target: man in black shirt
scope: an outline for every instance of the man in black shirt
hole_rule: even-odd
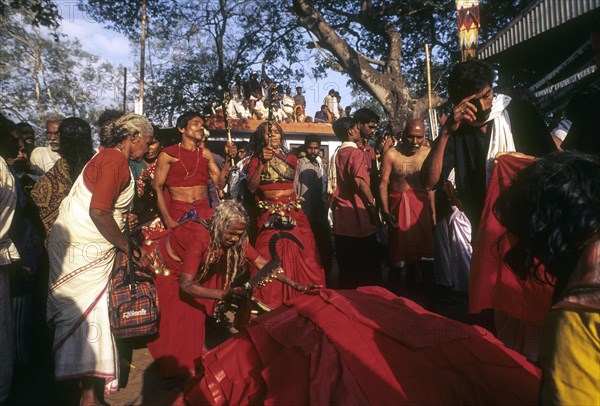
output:
[[[452,70],[448,84],[449,97],[454,106],[452,113],[442,128],[440,135],[434,142],[433,147],[420,172],[421,182],[426,189],[431,190],[442,186],[453,168],[455,172],[456,189],[464,206],[464,210],[473,227],[473,241],[475,236],[483,208],[494,159],[498,154],[507,153],[534,156],[539,156],[554,151],[556,147],[542,118],[530,104],[513,100],[507,96],[498,94],[494,97],[492,87],[494,73],[490,65],[480,60],[470,60],[457,64]]]

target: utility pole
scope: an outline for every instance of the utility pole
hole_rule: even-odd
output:
[[[140,65],[140,80],[139,109],[138,113],[143,115],[144,93],[144,84],[145,62],[145,43],[147,20],[147,4],[146,0],[143,0],[142,5],[141,37]]]
[[[125,66],[124,70],[124,74],[123,91],[123,113],[125,114],[127,111],[127,101],[126,103],[127,97],[127,69]]]

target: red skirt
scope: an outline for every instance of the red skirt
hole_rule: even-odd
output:
[[[400,261],[418,261],[424,258],[433,258],[434,254],[433,239],[433,221],[431,211],[431,205],[428,192],[424,190],[414,190],[410,189],[403,191],[389,194],[389,210],[397,219],[399,228],[388,227],[389,256],[392,263],[396,263]]]
[[[196,361],[204,354],[205,331],[205,322],[207,314],[211,315],[214,309],[215,301],[207,299],[195,299],[179,291],[179,280],[180,264],[170,259],[164,247],[165,238],[164,236],[159,240],[150,245],[143,245],[143,249],[150,251],[154,250],[158,244],[161,257],[171,272],[168,276],[161,274],[156,275],[155,282],[159,304],[160,320],[158,336],[155,340],[146,344],[153,358],[159,362],[160,377],[166,378],[178,376],[187,373],[194,375]],[[206,282],[202,282],[203,287],[217,288],[222,279],[217,275],[215,275]]]
[[[519,170],[527,166],[532,160],[505,155],[499,158],[490,182],[473,252],[471,267],[469,287],[469,311],[476,314],[484,309],[493,309],[498,310],[514,318],[541,325],[546,313],[550,310],[553,287],[548,284],[543,284],[531,279],[523,281],[512,272],[510,268],[504,261],[504,256],[511,247],[512,243],[506,229],[499,223],[493,212],[493,206],[501,192],[508,187]]]
[[[325,285],[325,275],[319,259],[312,231],[305,215],[301,210],[291,210],[288,214],[297,222],[292,230],[285,230],[298,238],[304,246],[303,250],[291,240],[286,239],[278,240],[277,251],[281,259],[281,264],[287,276],[299,283],[305,285]],[[277,281],[273,281],[255,293],[254,297],[271,308],[276,308],[285,301],[302,294],[288,285]],[[270,261],[269,244],[270,238],[279,230],[262,228],[269,216],[269,212],[265,212],[259,218],[258,224],[259,232],[256,242],[255,247],[259,254]],[[257,269],[252,267],[252,276],[256,273]],[[296,199],[295,194],[290,200]]]
[[[448,404],[505,404],[536,405],[541,372],[522,356],[506,348],[488,332],[480,327],[467,325],[427,311],[409,300],[395,296],[383,288],[368,287],[347,291],[322,290],[317,294],[298,297],[275,310],[255,319],[239,334],[203,356],[205,370],[186,389],[186,398],[192,405],[207,404],[371,404],[375,405],[410,404],[437,405]]]

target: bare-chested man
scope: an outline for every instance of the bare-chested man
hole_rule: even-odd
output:
[[[398,145],[386,151],[383,157],[381,172],[381,180],[379,189],[384,219],[389,227],[389,255],[390,263],[395,267],[402,268],[405,262],[417,262],[424,258],[433,258],[433,218],[430,192],[426,191],[421,185],[419,179],[419,171],[431,148],[423,146],[424,141],[425,127],[422,120],[416,119],[408,122]]]
[[[153,185],[157,193],[157,204],[166,227],[173,228],[177,226],[180,219],[185,216],[206,219],[211,217],[212,211],[209,206],[208,193],[208,176],[218,187],[223,185],[223,180],[219,181],[220,170],[214,161],[210,150],[201,146],[205,138],[204,127],[204,118],[200,113],[191,111],[183,114],[177,119],[176,126],[182,137],[180,143],[163,149],[158,156],[156,170]],[[170,200],[165,199],[164,187],[168,189]]]

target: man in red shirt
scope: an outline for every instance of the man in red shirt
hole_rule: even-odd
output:
[[[357,147],[361,137],[358,125],[353,118],[341,118],[334,123],[333,130],[342,144],[332,160],[335,169],[337,185],[331,197],[331,207],[333,214],[333,229],[336,247],[336,256],[339,266],[340,288],[346,289],[371,284],[376,284],[380,282],[381,278],[380,272],[381,248],[376,239],[376,231],[375,224],[377,217],[377,210],[375,204],[375,199],[371,191],[367,160],[365,154]]]
[[[376,158],[376,153],[373,147],[368,142],[373,139],[380,117],[373,111],[367,108],[361,108],[354,113],[353,117],[357,124],[360,135],[360,139],[357,143],[358,147],[363,151],[367,159],[367,166],[371,181],[372,192],[376,195],[376,190],[378,187],[378,170]]]

